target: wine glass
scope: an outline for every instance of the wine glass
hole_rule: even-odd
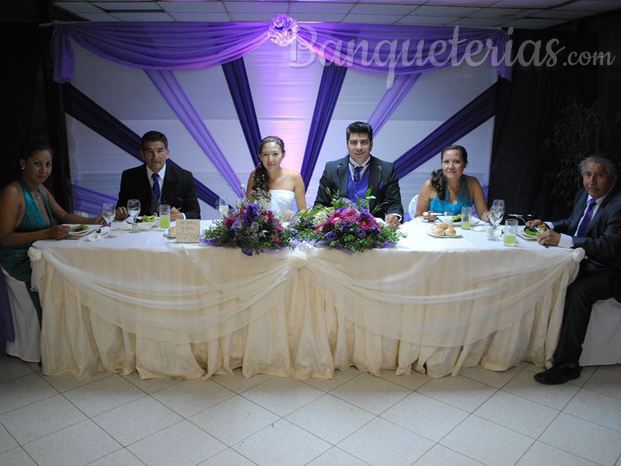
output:
[[[115,216],[115,204],[111,203],[104,203],[102,204],[101,213],[103,219],[104,219],[106,227],[107,226],[111,226],[113,220]]]
[[[141,207],[140,201],[137,199],[129,199],[127,202],[127,207],[128,213],[132,220],[132,228],[129,232],[136,232],[136,216],[140,213]]]
[[[218,210],[221,215],[223,218],[227,216],[229,210],[229,206],[228,202],[224,199],[220,198],[218,200]]]
[[[505,209],[504,204],[504,200],[497,199],[493,201],[493,202],[491,207],[489,211],[489,221],[493,228],[495,233],[497,227],[500,223],[504,215],[504,211]]]

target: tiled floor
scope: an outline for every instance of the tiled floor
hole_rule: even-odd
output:
[[[0,465],[45,464],[148,465],[255,465],[315,465],[467,465],[474,464],[566,465],[621,464],[621,366],[584,369],[581,379],[557,388],[538,385],[531,376],[539,369],[525,364],[500,374],[477,368],[464,370],[460,376],[432,380],[420,374],[397,376],[387,370],[380,378],[349,369],[338,373],[333,379],[304,382],[261,375],[247,380],[240,375],[215,377],[207,381],[141,380],[136,376],[110,375],[88,380],[42,376],[37,365],[26,365],[14,358],[0,358]]]

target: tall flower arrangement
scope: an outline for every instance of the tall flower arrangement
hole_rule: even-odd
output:
[[[264,208],[256,202],[245,201],[221,221],[216,221],[214,225],[203,232],[203,237],[206,242],[217,246],[234,247],[241,248],[242,252],[247,255],[257,254],[267,249],[276,249],[290,246],[292,232],[284,227],[278,218],[271,211]]]
[[[355,204],[344,198],[334,200],[331,207],[317,207],[300,215],[294,225],[296,239],[304,241],[311,241],[319,245],[356,252],[374,248],[383,248],[394,247],[403,234],[378,221],[368,210],[366,201],[360,201]]]

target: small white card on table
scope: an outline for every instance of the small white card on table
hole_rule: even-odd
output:
[[[200,220],[177,219],[176,224],[176,242],[191,243],[198,243],[200,240]]]

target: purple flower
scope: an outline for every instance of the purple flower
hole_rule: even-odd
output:
[[[334,241],[337,237],[336,233],[334,231],[330,231],[324,235],[324,239],[327,241]]]
[[[231,226],[231,229],[235,230],[239,230],[242,228],[242,224],[240,220],[238,219],[236,219]]]
[[[366,231],[362,229],[357,229],[355,233],[357,237],[361,238],[366,237]]]
[[[255,221],[258,217],[259,212],[259,208],[257,204],[248,204],[244,213],[244,219],[247,224],[250,224]]]
[[[258,232],[260,227],[258,223],[256,222],[252,222],[250,226],[250,230],[254,233]]]

